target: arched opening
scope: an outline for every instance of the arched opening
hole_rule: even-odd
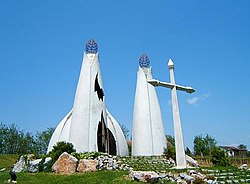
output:
[[[97,133],[97,140],[98,148],[98,152],[107,152],[107,128],[106,128],[103,116],[103,112],[102,111],[101,117],[101,121],[99,121]]]
[[[116,155],[117,154],[116,149],[116,142],[114,137],[112,133],[109,129],[107,129],[108,135],[108,140],[109,154],[112,155]]]

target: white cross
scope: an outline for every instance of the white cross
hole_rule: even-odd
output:
[[[168,67],[170,71],[170,82],[172,83],[163,82],[154,79],[150,80],[148,80],[149,83],[156,87],[160,86],[164,87],[169,88],[171,89],[172,105],[173,116],[174,126],[175,145],[176,155],[176,164],[177,162],[176,168],[182,169],[187,167],[183,140],[181,123],[180,114],[178,104],[177,94],[177,90],[185,91],[186,92],[191,94],[192,93],[196,91],[191,87],[189,86],[183,86],[175,84],[174,71],[174,65],[173,61],[169,58]]]

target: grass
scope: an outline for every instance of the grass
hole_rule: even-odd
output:
[[[134,181],[130,181],[128,178],[128,171],[96,171],[98,172],[84,173],[80,173],[65,175],[56,174],[52,173],[43,173],[45,172],[31,174],[33,173],[17,173],[17,178],[18,184],[59,184],[57,183],[64,184],[75,184],[79,183],[98,184],[128,184],[139,183]],[[9,171],[5,171],[0,173],[0,183],[4,183],[5,182],[10,178],[8,172]]]
[[[97,184],[130,184],[137,183],[139,182],[129,180],[128,177],[129,171],[96,171],[98,172],[86,173],[78,173],[65,175],[59,174],[42,172],[38,173],[26,173],[28,172],[21,173],[17,173],[17,179],[18,183],[29,184],[58,184],[56,183],[65,184],[75,184],[80,183]],[[135,170],[153,170],[158,171],[178,173],[187,171],[187,169],[181,170],[177,170],[169,168],[169,166],[164,164],[162,158],[150,157],[131,157],[127,158],[121,158],[122,163],[128,164],[133,166]],[[203,167],[195,169],[195,170],[199,171],[208,176],[213,178],[218,176],[218,181],[233,180],[240,180],[247,181],[250,177],[250,171],[241,171],[234,167],[216,167]],[[10,178],[9,173],[11,168],[18,158],[18,155],[0,155],[0,168],[7,168],[7,170],[3,172],[0,172],[0,183],[5,183]],[[167,180],[163,183],[169,183]]]
[[[18,159],[19,157],[18,155],[4,154],[0,154],[0,169],[3,168],[10,169]]]
[[[18,184],[59,184],[57,183],[64,184],[75,184],[79,183],[98,184],[96,183],[105,184],[103,183],[110,184],[117,184],[115,183],[122,184],[127,184],[136,183],[138,182],[130,181],[128,178],[128,171],[97,171],[99,172],[87,173],[79,173],[67,175],[61,175],[59,174],[42,172],[38,173],[26,173],[28,172],[20,173],[16,173],[17,177]],[[11,168],[18,159],[19,157],[18,155],[0,154],[0,169],[2,168],[6,168],[7,170],[3,172],[0,172],[0,183],[8,182],[6,181],[10,179],[9,170],[10,172]]]

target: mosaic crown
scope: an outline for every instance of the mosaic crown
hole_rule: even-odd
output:
[[[95,54],[98,52],[98,46],[96,42],[92,39],[90,39],[86,44],[85,49],[85,53],[88,54],[90,53]]]
[[[145,53],[141,55],[139,59],[139,64],[141,68],[146,67],[148,68],[149,67],[150,61],[147,55]]]

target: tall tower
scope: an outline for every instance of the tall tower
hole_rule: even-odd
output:
[[[105,102],[105,98],[103,89],[103,85],[99,62],[98,47],[95,41],[91,38],[86,45],[85,51],[83,57],[82,66],[78,83],[76,91],[74,103],[71,123],[69,140],[74,146],[77,152],[92,151],[96,151],[107,152],[107,134],[106,129],[107,123]],[[96,132],[98,132],[98,136],[96,136]]]
[[[152,80],[152,70],[150,66],[149,68],[150,61],[147,55],[143,54],[139,59],[139,68],[137,74],[137,80],[135,97],[134,106],[133,123],[132,138],[132,156],[145,156],[158,155],[162,155],[165,147],[167,146],[164,128],[159,104],[156,92],[154,86],[148,83],[147,80]]]
[[[90,151],[107,152],[113,155],[119,155],[123,156],[128,155],[128,150],[125,138],[119,125],[110,113],[107,112],[105,102],[105,97],[103,87],[102,77],[99,62],[98,47],[95,41],[91,38],[86,45],[83,57],[81,70],[75,96],[73,108],[63,119],[59,124],[55,130],[50,141],[47,152],[51,151],[55,144],[60,141],[64,141],[72,143],[77,152],[92,152]]]

